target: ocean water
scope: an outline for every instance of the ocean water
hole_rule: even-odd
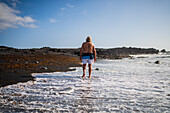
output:
[[[32,74],[37,78],[34,82],[30,81],[26,83],[20,83],[0,88],[0,112],[79,112],[83,113],[90,112],[101,112],[130,113],[134,112],[149,113],[170,113],[170,55],[166,54],[159,54],[157,55],[136,55],[131,59],[127,58],[118,60],[99,60],[93,65],[92,76],[91,80],[88,77],[88,68],[86,71],[86,78],[81,78],[82,74],[82,68],[80,67],[76,68],[76,71],[66,72],[44,73],[36,73]],[[153,63],[159,59],[160,64]],[[97,67],[99,70],[95,70]]]

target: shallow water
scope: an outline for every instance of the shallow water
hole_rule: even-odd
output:
[[[84,79],[81,78],[82,74],[82,68],[76,68],[76,71],[68,72],[45,73],[37,74],[33,74],[36,78],[36,82],[19,83],[15,85],[11,85],[0,89],[0,111],[5,112],[58,112],[118,112],[122,113],[141,112],[147,112],[166,113],[170,112],[170,55],[166,55],[142,55],[134,56],[134,59],[110,60],[101,60],[95,63],[93,66],[92,78],[89,80],[87,75]],[[153,63],[158,60],[162,63],[158,64]],[[94,69],[99,68],[99,71]],[[88,75],[88,71],[86,74]]]

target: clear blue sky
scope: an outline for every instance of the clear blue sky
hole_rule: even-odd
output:
[[[106,48],[123,47],[142,47],[146,48],[151,47],[159,49],[163,49],[170,50],[170,0],[0,0],[0,45],[13,47],[20,48],[38,48],[46,46],[47,47],[68,48],[72,47],[77,48],[81,46],[82,42],[84,42],[87,36],[91,36],[94,44],[98,48],[102,47]]]

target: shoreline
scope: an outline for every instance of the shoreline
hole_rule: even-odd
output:
[[[149,112],[151,110],[156,112],[160,110],[164,111],[168,111],[168,107],[166,105],[169,103],[163,101],[160,103],[160,98],[163,100],[170,97],[168,89],[167,90],[168,84],[168,78],[170,70],[168,70],[169,64],[169,54],[167,58],[164,54],[162,55],[156,54],[158,55],[147,55],[150,57],[144,57],[138,58],[138,55],[132,59],[127,58],[124,60],[102,60],[94,65],[93,69],[98,68],[100,70],[94,70],[91,81],[87,78],[81,80],[80,75],[82,71],[79,67],[76,71],[68,72],[64,72],[44,74],[40,74],[36,75],[32,74],[32,76],[36,77],[36,82],[29,81],[29,82],[22,84],[21,83],[10,86],[0,88],[2,93],[0,94],[1,100],[1,106],[0,111],[5,112],[13,111],[14,112],[72,112],[77,112],[78,110],[84,112],[113,112],[113,110],[108,107],[113,106],[117,106],[115,111],[125,111],[129,112],[133,111],[134,107],[140,111],[141,109]],[[145,108],[146,95],[150,95],[149,101],[152,101],[148,105],[153,105],[146,109]],[[137,99],[139,103],[134,106],[129,106],[129,102],[134,101],[132,100]],[[160,66],[153,62],[157,60],[164,61],[166,62],[160,64]],[[122,108],[117,105],[118,103],[129,108],[129,109],[122,110]],[[166,106],[164,107],[160,107],[158,108],[156,102]],[[122,101],[114,103],[117,99],[121,99]],[[137,98],[133,95],[139,94]],[[83,109],[85,105],[87,108]],[[105,110],[106,106],[109,108]],[[125,86],[127,87],[122,87],[122,85]],[[146,90],[148,91],[146,94]],[[127,96],[126,98],[123,96]],[[156,87],[149,87],[154,86]],[[126,99],[129,98],[130,100]],[[155,106],[155,108],[152,107]]]
[[[50,53],[42,54],[38,53],[32,54],[26,53],[28,54],[22,54],[19,53],[15,54],[0,55],[0,66],[1,64],[0,71],[0,87],[6,87],[4,86],[15,84],[21,82],[26,82],[31,80],[34,81],[34,77],[30,74],[34,73],[53,72],[61,72],[72,71],[76,69],[69,69],[69,67],[80,67],[81,65],[78,57],[64,54],[48,54]]]
[[[30,80],[34,80],[34,77],[30,74],[34,73],[53,72],[61,72],[72,71],[76,69],[69,69],[69,67],[81,67],[82,65],[79,60],[80,48],[70,49],[62,49],[46,47],[41,48],[25,49],[18,49],[10,47],[2,46],[0,46],[0,87],[2,87],[20,82],[26,82]],[[123,47],[121,48],[112,48],[110,49],[96,48],[97,55],[97,59],[114,59],[131,58],[131,56],[129,55],[146,54],[156,54],[160,51],[153,48],[147,48],[149,49],[143,48],[130,48]]]

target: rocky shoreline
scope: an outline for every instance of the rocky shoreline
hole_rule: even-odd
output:
[[[79,56],[80,48],[72,49],[65,49],[53,48],[45,47],[41,48],[25,49],[18,49],[9,47],[1,46],[0,47],[0,87],[2,87],[20,82],[25,82],[30,80],[34,80],[34,77],[31,76],[31,73],[53,72],[59,72],[64,71],[62,72],[71,71],[75,69],[69,69],[69,67],[76,67],[81,66],[81,61],[79,60]],[[124,47],[122,48],[114,48],[110,49],[96,48],[97,54],[97,58],[100,59],[114,59],[131,58],[130,55],[143,54],[156,54],[160,51],[153,48],[146,49],[140,48],[128,48]]]
[[[159,50],[152,48],[136,48],[128,47],[130,48],[123,47],[121,48],[114,48],[106,49],[100,48],[96,48],[97,56],[98,59],[118,59],[127,58],[131,58],[130,54],[131,55],[144,54],[158,54],[159,52]],[[62,49],[48,48],[48,51],[50,51],[64,53],[75,55],[79,56],[80,52],[80,48],[76,49]]]
[[[0,49],[0,87],[2,87],[20,82],[26,82],[30,80],[34,80],[34,77],[31,76],[32,73],[52,72],[62,72],[71,71],[75,69],[69,69],[69,67],[80,67],[81,65],[79,58],[78,56],[68,54],[51,52],[47,52],[46,49],[36,49],[38,50],[30,49],[18,49],[1,46]]]

